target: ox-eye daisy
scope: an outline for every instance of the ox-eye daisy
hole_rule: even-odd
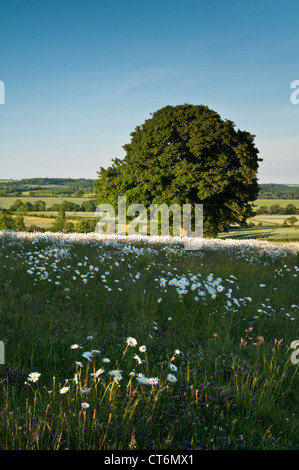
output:
[[[152,377],[147,380],[149,380],[149,384],[150,383],[153,385],[157,385],[159,381],[159,379],[157,378]]]
[[[119,369],[115,370],[112,370],[108,372],[108,374],[114,376],[121,375],[122,370],[118,370]]]
[[[173,383],[177,381],[177,378],[172,374],[168,374],[167,379],[169,380],[167,381],[173,382]]]
[[[41,374],[37,372],[34,372],[30,373],[27,379],[28,380],[33,382],[37,382]]]
[[[128,347],[129,346],[134,347],[138,344],[137,343],[136,339],[132,337],[128,337],[127,340]]]
[[[138,363],[139,366],[142,362],[141,358],[136,354],[135,353],[134,358]]]
[[[87,351],[83,353],[82,356],[89,360],[90,361],[93,356],[92,352]]]
[[[99,369],[94,373],[92,373],[89,375],[96,377],[94,378],[98,378],[104,371],[105,370],[101,368]]]

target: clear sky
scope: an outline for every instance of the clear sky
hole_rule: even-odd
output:
[[[130,141],[130,133],[156,110],[164,106],[187,103],[206,105],[220,114],[223,119],[231,119],[239,129],[256,134],[255,142],[264,161],[260,164],[259,183],[299,183],[299,105],[291,102],[291,82],[299,79],[299,1],[237,0],[184,0],[120,1],[84,0],[0,0],[0,80],[5,84],[5,104],[0,104],[0,179],[15,179],[37,177],[97,178],[97,172],[101,166],[108,167],[112,158],[125,156],[122,146]]]

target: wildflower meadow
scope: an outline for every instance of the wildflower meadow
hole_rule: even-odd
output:
[[[199,249],[186,249],[182,241],[169,237],[100,237],[95,234],[34,233],[2,231],[0,235],[0,338],[5,348],[5,359],[0,366],[0,450],[276,450],[299,449],[299,370],[296,349],[299,338],[299,305],[298,286],[299,264],[298,243],[281,244],[265,241],[204,239]]]

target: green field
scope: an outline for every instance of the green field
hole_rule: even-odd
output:
[[[299,367],[294,342],[299,339],[298,256],[291,245],[275,245],[253,241],[249,243],[208,240],[201,249],[190,251],[171,241],[162,244],[139,241],[98,241],[91,236],[58,235],[44,236],[23,233],[7,234],[0,235],[0,292],[1,312],[0,337],[5,347],[5,364],[0,365],[0,450],[145,450],[152,452],[174,450],[299,450]]]
[[[284,221],[290,217],[292,216],[284,214],[277,214],[273,215],[267,214],[262,214],[256,216],[249,219],[248,218],[248,222],[252,221],[256,224],[260,222],[266,225],[279,225],[283,224]],[[296,216],[298,217],[294,216],[298,219],[299,222],[299,215]]]
[[[277,227],[273,226],[271,227],[254,227],[250,228],[236,227],[231,227],[227,233],[222,233],[218,235],[219,238],[226,239],[266,239],[272,241],[295,241],[299,242],[299,229],[295,227]]]
[[[95,218],[95,212],[91,212],[75,211],[77,212],[66,211],[66,217],[71,218],[77,218],[81,219],[84,218],[86,219]],[[57,216],[58,214],[58,212],[52,211],[43,211],[39,212],[35,212],[36,215],[53,216]]]
[[[25,215],[24,220],[25,226],[29,226],[34,225],[43,229],[48,230],[51,226],[53,224],[54,220],[57,216],[57,212],[43,212],[44,216],[45,217],[41,217],[34,214]],[[83,219],[90,219],[94,218],[94,213],[88,212],[79,212],[75,213],[71,212],[66,212],[67,220],[75,224]],[[35,214],[40,214],[39,212]]]

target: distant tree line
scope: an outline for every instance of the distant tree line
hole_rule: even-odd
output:
[[[14,180],[0,180],[0,197],[9,196],[21,196],[25,192],[29,192],[29,196],[46,197],[60,196],[63,197],[81,197],[86,193],[90,194],[94,192],[94,185],[97,180],[80,178],[76,179],[68,178],[26,178],[28,179]],[[299,185],[291,186],[287,185],[270,183],[271,184],[259,184],[259,193],[258,197],[261,199],[299,199]]]
[[[256,213],[257,215],[262,214],[268,214],[273,215],[277,214],[288,215],[293,215],[297,213],[297,211],[296,206],[290,203],[286,207],[282,207],[278,204],[274,204],[268,207],[263,205],[256,209]]]
[[[76,233],[85,233],[94,232],[96,226],[97,220],[93,219],[89,220],[82,220],[75,224],[72,222],[68,221],[64,214],[60,213],[52,224],[50,228],[45,230],[44,228],[36,225],[30,225],[26,226],[22,215],[17,215],[16,217],[12,217],[7,211],[2,210],[0,213],[0,230],[10,230],[26,232],[43,232],[48,231],[53,232]]]
[[[17,197],[28,191],[30,196],[55,196],[62,195],[76,197],[80,197],[87,193],[93,193],[94,180],[81,178],[82,179],[60,178],[30,178],[32,179],[10,180],[0,180],[0,197],[9,196],[15,196]]]
[[[81,204],[77,204],[73,202],[66,200],[59,204],[58,203],[54,204],[48,208],[46,208],[46,204],[43,200],[38,200],[32,203],[30,202],[24,202],[20,199],[18,199],[9,207],[8,211],[11,212],[23,213],[30,212],[40,212],[49,211],[60,212],[65,211],[74,212],[94,212],[96,208],[96,202],[93,200],[86,200]]]
[[[299,185],[292,186],[279,184],[259,184],[259,193],[258,198],[261,199],[299,199]]]
[[[94,232],[98,220],[93,219],[89,220],[82,220],[75,224],[72,222],[68,221],[64,214],[60,213],[51,226],[49,230],[51,232],[76,233],[74,232],[81,233],[85,233]]]

